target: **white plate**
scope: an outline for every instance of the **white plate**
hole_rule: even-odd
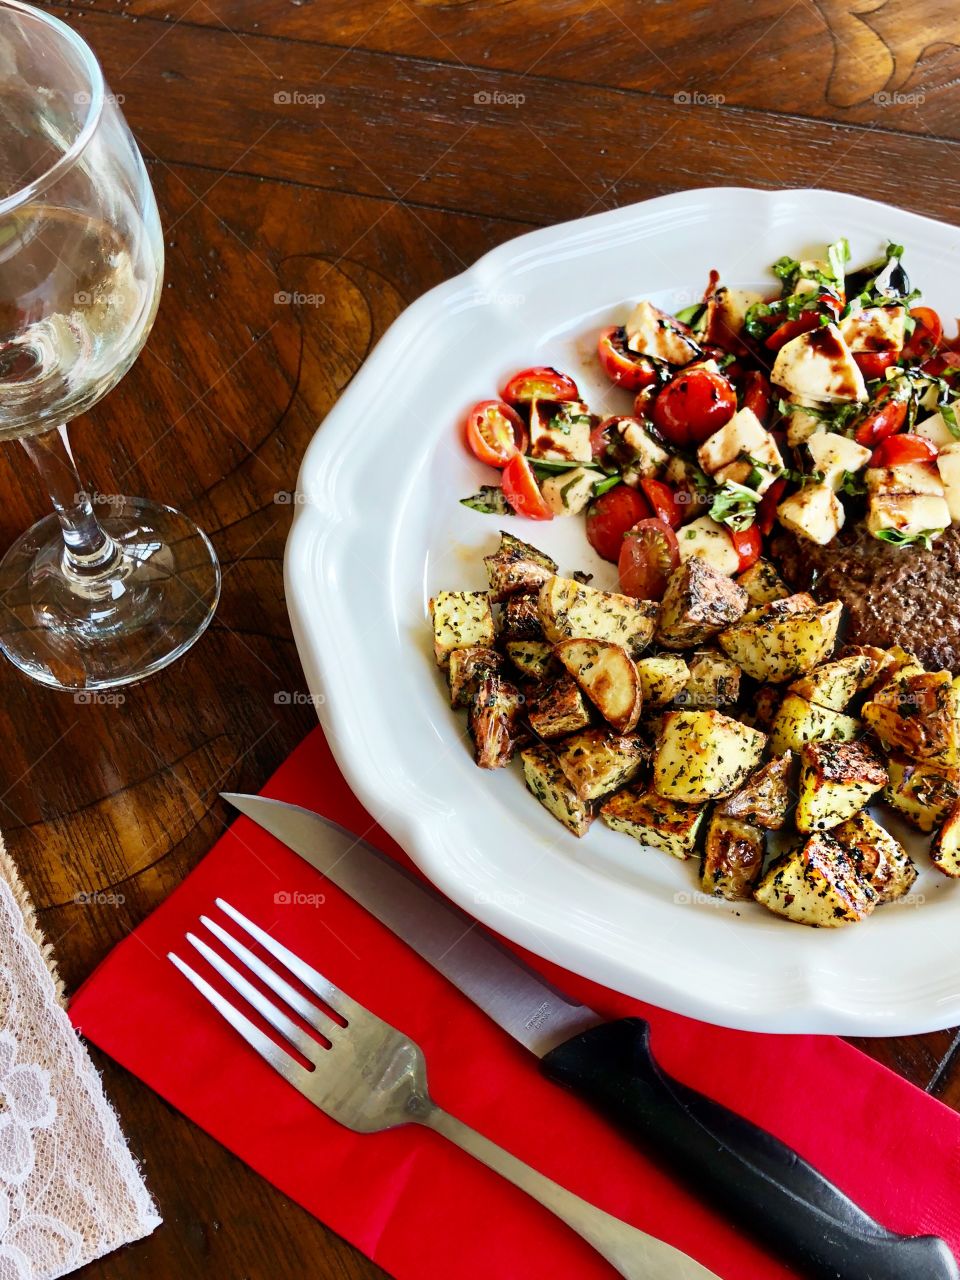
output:
[[[441,890],[482,921],[542,956],[625,993],[703,1020],[754,1030],[875,1035],[919,1032],[960,1023],[960,887],[926,868],[907,903],[886,906],[862,926],[819,931],[788,924],[753,904],[727,904],[698,896],[695,869],[595,824],[582,841],[571,836],[526,793],[518,766],[492,774],[475,769],[461,715],[451,712],[431,652],[426,600],[439,588],[485,588],[481,556],[495,546],[501,525],[545,548],[566,571],[584,567],[600,586],[614,585],[612,567],[592,557],[579,518],[543,524],[476,514],[457,503],[492,475],[468,457],[457,426],[471,403],[494,394],[506,374],[525,365],[554,364],[574,375],[592,406],[614,411],[622,393],[607,386],[592,355],[597,329],[624,319],[632,301],[644,296],[672,311],[700,298],[711,266],[732,286],[771,284],[768,265],[781,255],[808,256],[842,234],[849,236],[855,262],[874,259],[889,237],[905,245],[910,275],[944,316],[956,315],[960,298],[960,231],[881,204],[827,191],[690,190],[522,236],[488,254],[467,272],[423,296],[392,326],[325,422],[306,454],[286,563],[287,599],[305,671],[334,753],[357,796]]]

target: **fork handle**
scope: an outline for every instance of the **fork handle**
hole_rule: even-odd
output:
[[[439,1133],[536,1200],[585,1240],[627,1280],[715,1280],[719,1278],[686,1254],[616,1218],[563,1188],[440,1108],[435,1106],[417,1118],[418,1122]]]

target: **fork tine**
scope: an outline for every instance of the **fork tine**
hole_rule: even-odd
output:
[[[306,1092],[312,1073],[303,1067],[278,1046],[177,955],[170,952],[167,957],[200,994],[207,1000],[265,1061],[301,1092]]]
[[[245,930],[300,980],[310,990],[346,1020],[366,1012],[331,982],[224,900],[218,897],[215,904]]]
[[[251,1004],[280,1034],[309,1060],[314,1062],[318,1053],[327,1052],[239,972],[201,939],[191,933],[186,933],[187,940],[227,982],[234,990]]]
[[[201,922],[239,959],[288,1005],[296,1011],[308,1024],[331,1040],[342,1027],[270,968],[257,956],[214,921],[206,916],[201,916]]]

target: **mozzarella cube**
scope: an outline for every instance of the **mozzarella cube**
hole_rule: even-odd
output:
[[[702,516],[687,525],[677,534],[681,563],[696,557],[704,558],[715,570],[730,577],[739,571],[740,558],[735,549],[728,529],[708,516]]]
[[[914,433],[928,440],[938,449],[957,443],[957,437],[954,436],[942,414],[938,412],[916,423],[913,429]]]
[[[542,496],[556,517],[578,514],[584,510],[594,496],[596,479],[602,478],[602,473],[578,467],[544,479],[540,486]]]
[[[762,425],[752,410],[745,407],[737,412],[724,426],[710,436],[698,449],[698,460],[703,471],[722,479],[734,479],[743,484],[739,476],[720,476],[721,471],[733,464],[747,462],[747,476],[753,468],[749,459],[755,459],[758,466],[771,473],[765,476],[761,491],[770,485],[784,465],[774,438]]]
[[[532,457],[558,461],[588,462],[593,458],[590,438],[593,422],[588,406],[584,403],[574,401],[562,402],[534,399],[531,405],[530,428],[530,453]]]
[[[866,522],[867,530],[874,535],[892,529],[908,538],[923,533],[935,534],[943,531],[951,522],[950,510],[944,497],[907,493],[895,494],[873,494],[870,498]]]
[[[953,524],[960,524],[960,442],[954,441],[943,448],[937,458],[937,465],[944,488],[944,494]]]
[[[844,524],[845,512],[833,488],[829,484],[821,483],[804,486],[777,507],[778,519],[783,526],[801,537],[822,545],[829,544]]]
[[[786,418],[787,444],[792,448],[796,448],[816,432],[822,430],[822,421],[816,414],[810,411],[817,406],[797,401],[792,398],[788,401],[789,408]]]
[[[863,401],[868,398],[862,374],[836,325],[831,323],[800,335],[785,343],[778,352],[771,375],[771,381],[793,395],[818,402],[849,401]]]
[[[906,310],[903,306],[887,307],[864,307],[839,321],[840,332],[852,352],[872,352],[892,350],[899,350],[904,346]]]
[[[640,422],[632,419],[624,419],[617,425],[617,431],[634,456],[623,466],[624,480],[636,486],[640,479],[656,475],[667,463],[670,455],[644,428]]]
[[[699,346],[693,339],[682,331],[676,320],[647,301],[642,301],[635,307],[625,325],[626,343],[631,351],[678,366],[687,365],[701,354]]]
[[[755,304],[763,301],[763,295],[755,291],[731,289],[724,286],[718,289],[714,297],[715,305],[711,319],[709,340],[725,345],[725,341],[731,337],[738,338],[741,334],[748,309]]]
[[[902,463],[889,468],[871,468],[866,471],[866,482],[869,494],[884,497],[903,495],[913,495],[943,497],[944,491],[936,463],[931,461]]]
[[[822,474],[822,482],[836,491],[841,487],[845,472],[855,473],[865,466],[871,456],[871,450],[842,435],[833,432],[821,431],[811,436],[806,443],[815,469]]]

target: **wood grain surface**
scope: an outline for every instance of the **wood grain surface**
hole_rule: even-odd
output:
[[[947,0],[735,0],[713,6],[689,0],[210,0],[79,0],[52,7],[92,43],[146,156],[166,229],[167,271],[163,304],[147,350],[121,386],[72,431],[84,475],[103,493],[143,493],[184,508],[211,533],[224,566],[224,596],[210,633],[181,664],[115,699],[85,703],[41,690],[0,664],[0,820],[71,989],[184,878],[228,822],[219,789],[255,790],[315,723],[310,706],[277,696],[305,690],[285,611],[281,562],[299,461],[310,438],[384,329],[418,295],[522,230],[679,189],[710,184],[829,187],[885,199],[952,222],[960,218],[960,11]],[[167,1224],[149,1240],[88,1269],[113,1280],[206,1276],[218,1280],[365,1280],[383,1274],[118,1069],[97,1058]],[[947,1032],[859,1046],[950,1105],[960,1108],[960,1036]],[[45,500],[15,445],[0,449],[0,535],[6,542],[45,511]],[[323,304],[290,304],[288,295],[323,295]]]

